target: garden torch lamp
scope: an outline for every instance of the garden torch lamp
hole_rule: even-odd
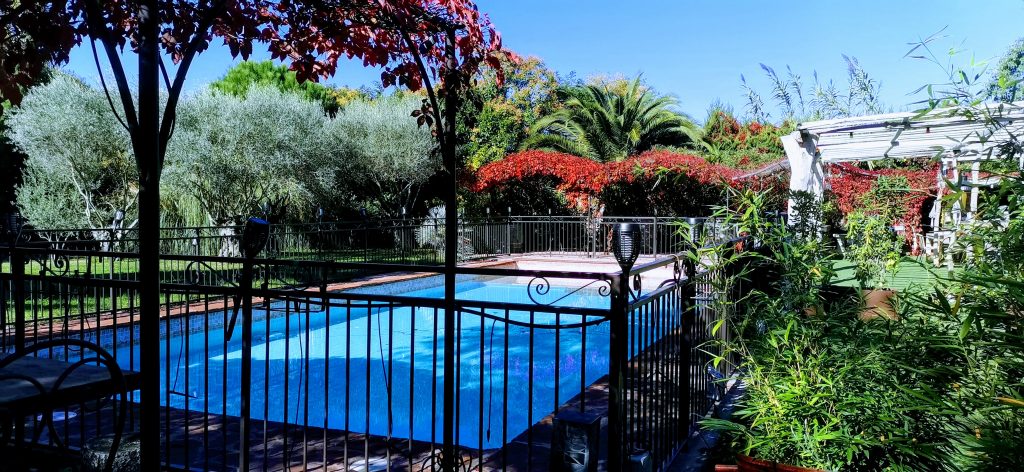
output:
[[[269,223],[265,220],[260,218],[252,217],[247,220],[244,226],[241,239],[241,250],[244,256],[249,259],[253,259],[263,250],[267,243],[269,238]]]
[[[639,229],[637,224],[633,223],[622,223],[616,227],[613,242],[613,252],[616,260],[622,269],[624,273],[630,270],[638,257],[639,249]]]

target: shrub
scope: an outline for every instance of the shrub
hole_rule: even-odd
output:
[[[755,287],[737,311],[719,301],[714,306],[723,313],[736,313],[714,328],[734,330],[731,336],[714,336],[712,343],[722,353],[712,361],[717,364],[737,357],[745,391],[732,420],[705,420],[703,425],[728,432],[742,453],[766,460],[830,471],[850,470],[865,471],[901,470],[928,471],[955,470],[959,444],[953,431],[960,412],[948,395],[963,375],[967,352],[957,336],[958,327],[953,321],[902,308],[899,319],[859,322],[860,301],[856,295],[842,295],[831,290],[832,257],[815,233],[800,235],[773,220],[762,218],[764,196],[750,192],[738,193],[738,205],[733,211],[719,210],[719,217],[738,225],[763,244],[759,251],[737,254],[719,249],[690,255],[695,261],[737,261],[746,259],[758,269],[736,275]],[[729,277],[716,291],[729,286],[737,279]]]
[[[731,114],[721,109],[711,110],[704,127],[704,139],[707,159],[713,162],[731,167],[746,169],[753,169],[785,158],[785,152],[781,144],[780,137],[795,130],[795,123],[789,120],[780,126],[754,121],[743,124]]]
[[[711,163],[699,157],[662,150],[656,150],[615,162],[600,164],[587,159],[567,154],[542,151],[527,151],[511,155],[505,159],[481,167],[475,174],[470,186],[474,192],[508,192],[524,194],[515,190],[525,188],[536,189],[545,183],[564,200],[569,210],[582,212],[592,205],[603,203],[610,214],[647,214],[699,216],[708,214],[713,206],[725,203],[725,190],[730,187],[779,188],[777,181],[767,178],[737,179],[743,173],[739,170]]]

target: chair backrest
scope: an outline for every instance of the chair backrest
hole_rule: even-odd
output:
[[[57,408],[66,405],[57,405],[51,402],[71,376],[84,366],[90,365],[106,367],[112,387],[112,396],[120,396],[112,423],[113,435],[110,452],[103,471],[112,470],[115,457],[123,436],[127,415],[128,393],[123,371],[109,352],[97,344],[79,339],[63,338],[38,342],[18,350],[14,353],[0,359],[0,381],[20,381],[30,384],[40,391],[40,411],[39,420],[35,422],[33,434],[28,438],[31,445],[39,444],[45,427],[50,445],[66,450],[70,445],[65,443],[55,425],[55,412]],[[64,360],[68,363],[63,372],[51,383],[48,378],[45,382],[25,374],[4,373],[3,369],[22,359],[29,357],[52,357],[60,359],[55,352],[61,352]],[[16,416],[23,416],[25,412],[0,412],[0,419],[6,416],[9,420],[20,421]],[[0,437],[0,456],[7,457],[7,453],[3,450],[10,442],[8,437]],[[45,351],[51,356],[37,356]],[[82,406],[91,399],[82,399]],[[64,414],[63,419],[68,419],[69,415]],[[105,399],[94,399],[101,402]],[[97,411],[97,422],[100,417]]]

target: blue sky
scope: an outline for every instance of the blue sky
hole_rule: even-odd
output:
[[[915,100],[907,94],[923,84],[943,80],[942,71],[934,65],[903,57],[913,42],[945,28],[947,38],[937,43],[940,54],[952,46],[967,51],[955,59],[963,66],[974,56],[978,60],[996,60],[1018,37],[1024,37],[1024,0],[856,1],[755,1],[611,0],[477,0],[481,10],[487,12],[503,34],[506,45],[521,54],[539,56],[560,73],[586,77],[597,74],[642,75],[658,91],[676,96],[683,111],[703,120],[708,105],[717,100],[733,105],[741,113],[743,102],[740,74],[766,95],[769,84],[758,64],[763,62],[782,72],[787,64],[808,81],[815,70],[821,78],[845,82],[846,67],[841,54],[854,55],[871,75],[882,83],[882,101],[899,111]],[[190,74],[187,89],[194,89],[219,78],[234,61],[223,47],[216,46],[199,57]],[[379,80],[379,74],[354,62],[343,65],[329,83],[352,86],[371,85]],[[77,48],[68,68],[79,75],[93,80],[97,75],[89,48]]]

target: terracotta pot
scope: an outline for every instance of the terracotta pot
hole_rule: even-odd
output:
[[[863,321],[868,321],[883,317],[891,320],[898,319],[891,302],[896,293],[895,291],[886,289],[875,289],[867,290],[862,290],[862,294],[865,305],[865,309],[861,313],[859,318]]]
[[[738,455],[737,460],[738,464],[735,466],[716,466],[716,471],[761,472],[825,472],[819,469],[807,468],[756,459],[742,455]]]

